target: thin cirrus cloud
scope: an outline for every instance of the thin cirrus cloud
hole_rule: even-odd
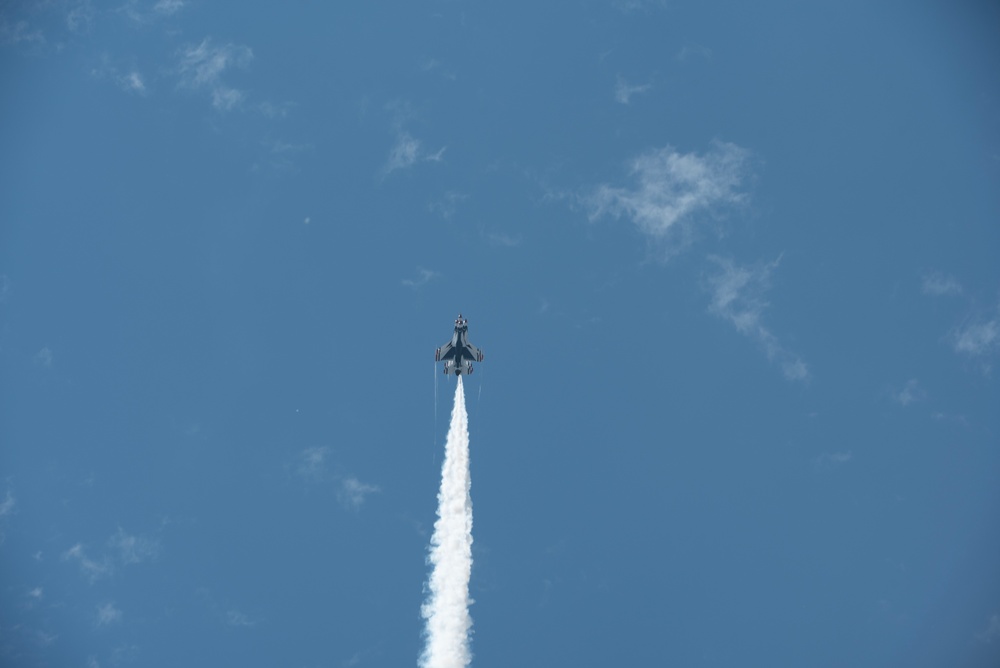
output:
[[[144,92],[146,88],[141,75],[138,71],[133,71],[121,76],[117,81],[122,88],[128,91],[139,92],[139,93]]]
[[[988,644],[993,642],[995,640],[1000,640],[1000,613],[993,613],[987,623],[985,629],[976,636],[982,641]]]
[[[112,574],[114,569],[110,560],[106,557],[99,559],[92,559],[86,553],[82,544],[77,543],[61,555],[63,560],[77,563],[83,576],[87,578],[91,583],[101,578],[106,577]]]
[[[178,72],[181,80],[181,86],[194,90],[208,90],[211,96],[213,108],[222,111],[228,111],[240,105],[245,98],[245,93],[231,86],[224,81],[223,76],[227,70],[247,67],[253,58],[252,50],[248,47],[234,44],[214,45],[208,37],[199,44],[182,48],[179,54]]]
[[[323,446],[316,446],[304,449],[299,455],[296,469],[296,473],[301,477],[309,481],[318,481],[323,479],[326,475],[326,461],[330,453],[330,448]]]
[[[708,286],[711,293],[709,312],[728,321],[742,334],[756,341],[764,351],[768,359],[779,364],[786,379],[792,381],[804,381],[809,379],[808,366],[799,356],[785,347],[763,322],[763,313],[769,305],[764,296],[770,285],[770,276],[780,261],[780,257],[771,263],[754,266],[740,266],[730,259],[710,255],[709,260],[716,265],[717,271],[708,278]]]
[[[926,392],[921,388],[917,379],[910,379],[901,390],[892,392],[891,396],[894,401],[905,407],[914,402],[921,401],[926,398]]]
[[[337,494],[338,499],[342,505],[348,508],[356,510],[362,506],[368,495],[382,491],[378,486],[364,483],[351,475],[342,479]]]
[[[154,11],[162,15],[167,16],[172,15],[184,7],[186,3],[185,0],[158,0],[153,8]]]
[[[921,289],[925,295],[936,296],[948,296],[959,295],[963,292],[961,284],[955,277],[939,272],[932,272],[927,274],[923,277]]]
[[[976,312],[955,329],[951,337],[954,350],[958,353],[966,356],[978,362],[985,373],[989,373],[991,369],[990,359],[1000,351],[1000,305],[990,310]]]
[[[700,58],[706,60],[711,60],[713,53],[710,48],[696,44],[689,44],[683,46],[676,55],[677,61],[684,61],[696,58]]]
[[[469,199],[470,195],[448,190],[439,200],[431,202],[428,206],[428,210],[439,215],[446,220],[452,218],[456,212],[459,204]]]
[[[160,552],[160,544],[159,540],[148,536],[128,534],[122,527],[118,527],[117,532],[109,539],[108,544],[116,553],[122,564],[136,564],[156,559]]]
[[[298,461],[295,471],[305,481],[313,483],[325,483],[329,481],[335,482],[337,500],[344,507],[351,510],[359,510],[369,495],[380,492],[381,488],[375,485],[362,482],[355,476],[329,472],[328,461],[332,450],[325,446],[309,447],[299,453]]]
[[[14,514],[16,506],[16,501],[11,491],[8,490],[5,498],[0,504],[0,520],[6,517]],[[2,545],[5,539],[5,535],[2,529],[2,525],[0,525],[0,545]]]
[[[228,626],[235,627],[251,627],[255,626],[257,622],[238,609],[234,608],[231,608],[225,612],[225,621]]]
[[[652,88],[651,84],[634,85],[629,83],[619,75],[615,88],[615,99],[618,103],[626,105],[629,104],[632,96],[638,94],[644,93]]]
[[[441,162],[445,151],[447,147],[443,147],[433,153],[428,153],[424,148],[421,141],[415,138],[405,131],[401,130],[397,132],[396,142],[391,149],[382,171],[383,177],[395,171],[408,168],[419,162]]]
[[[44,368],[51,369],[54,363],[54,355],[49,347],[45,346],[34,356],[35,362]]]
[[[14,45],[25,44],[40,45],[46,42],[44,35],[40,29],[33,29],[27,21],[22,20],[11,23],[4,18],[0,16],[0,45]]]
[[[129,68],[123,72],[111,62],[109,58],[105,56],[102,60],[101,66],[91,69],[91,76],[98,80],[108,80],[112,82],[124,91],[141,95],[147,93],[147,88],[145,80],[142,74],[135,68]]]
[[[518,246],[522,243],[523,239],[520,234],[515,235],[511,235],[500,232],[490,232],[486,234],[486,238],[491,246],[505,248],[512,248]]]
[[[14,510],[16,507],[16,500],[11,491],[8,490],[4,499],[0,504],[0,518],[13,514]]]
[[[627,14],[637,12],[643,12],[658,8],[666,7],[666,0],[615,0],[612,4],[615,8],[622,12]]]
[[[848,463],[853,459],[853,454],[850,450],[845,452],[823,453],[814,460],[814,465],[817,470],[827,470],[839,467]]]
[[[415,290],[420,288],[442,275],[439,272],[419,267],[417,269],[417,274],[415,278],[410,278],[402,279],[401,284],[404,286]]]
[[[88,2],[84,2],[79,4],[68,12],[65,18],[67,27],[72,33],[86,33],[92,28],[96,14],[92,5]]]
[[[989,374],[992,369],[992,359],[1000,350],[1000,303],[990,308],[974,306],[962,322],[953,328],[947,337],[954,351],[977,364],[984,373]],[[925,273],[921,282],[921,290],[923,294],[933,297],[958,297],[964,294],[963,286],[954,276],[938,271]]]
[[[115,623],[121,621],[122,615],[122,611],[112,602],[107,602],[97,606],[96,617],[96,625],[100,627],[107,626]]]
[[[750,151],[732,143],[715,141],[705,153],[682,153],[670,146],[646,151],[631,160],[629,170],[632,184],[623,186],[603,184],[580,198],[592,221],[603,217],[624,218],[631,221],[642,234],[662,248],[666,259],[687,249],[698,236],[698,228],[707,226],[732,210],[746,205],[749,199],[744,187],[752,176]],[[756,341],[771,361],[779,364],[785,378],[791,381],[806,381],[809,377],[808,366],[798,355],[786,348],[763,322],[763,314],[768,304],[762,297],[770,285],[770,276],[780,260],[757,266],[740,266],[730,259],[710,255],[718,270],[707,279],[711,298],[709,312],[734,324],[737,331]]]
[[[601,185],[581,198],[591,221],[606,217],[630,219],[647,238],[663,243],[668,256],[676,254],[688,247],[694,238],[696,227],[719,217],[728,209],[745,204],[748,198],[741,189],[750,175],[750,151],[731,143],[715,141],[706,153],[682,153],[669,146],[650,150],[632,159],[628,167],[633,183],[627,186]]]
[[[139,24],[147,24],[162,18],[170,17],[180,11],[187,3],[183,0],[158,0],[154,3],[142,2],[138,0],[128,0],[121,10],[129,19]]]
[[[76,563],[82,575],[92,583],[99,579],[113,575],[117,566],[128,566],[156,559],[160,552],[160,544],[158,540],[147,536],[130,534],[120,527],[107,541],[107,548],[111,549],[111,554],[106,554],[99,557],[90,556],[82,543],[77,543],[63,553],[62,560]]]
[[[416,162],[421,151],[421,142],[405,132],[401,132],[398,136],[395,144],[390,151],[384,170],[386,174],[399,169],[404,169],[412,165]]]

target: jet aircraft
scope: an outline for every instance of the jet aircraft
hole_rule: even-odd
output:
[[[477,348],[467,341],[468,325],[461,312],[455,322],[455,327],[452,340],[436,350],[435,361],[445,361],[443,373],[448,374],[453,373],[457,375],[473,373],[473,361],[480,362],[484,359],[483,353]]]

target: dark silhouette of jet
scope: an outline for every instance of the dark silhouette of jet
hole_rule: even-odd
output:
[[[435,355],[435,361],[445,361],[443,374],[453,373],[456,375],[473,374],[473,361],[480,362],[484,359],[484,353],[467,341],[468,324],[460,312],[455,322],[455,327],[452,340],[441,347],[437,348]]]

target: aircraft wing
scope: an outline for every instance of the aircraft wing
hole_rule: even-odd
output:
[[[455,356],[456,350],[451,341],[450,341],[436,350],[435,361],[440,361],[454,358]]]
[[[472,360],[479,362],[483,361],[483,354],[480,349],[479,349],[470,343],[467,343],[465,347],[468,355]]]

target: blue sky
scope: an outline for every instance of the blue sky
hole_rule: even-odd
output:
[[[639,0],[492,4],[471,2],[249,3],[174,0],[10,2],[0,4],[0,589],[0,663],[6,666],[415,666],[420,650],[427,553],[453,382],[432,369],[434,348],[447,341],[459,310],[486,357],[468,383],[474,529],[472,666],[995,666],[1000,660],[1000,115],[998,10],[987,2],[694,3]]]

